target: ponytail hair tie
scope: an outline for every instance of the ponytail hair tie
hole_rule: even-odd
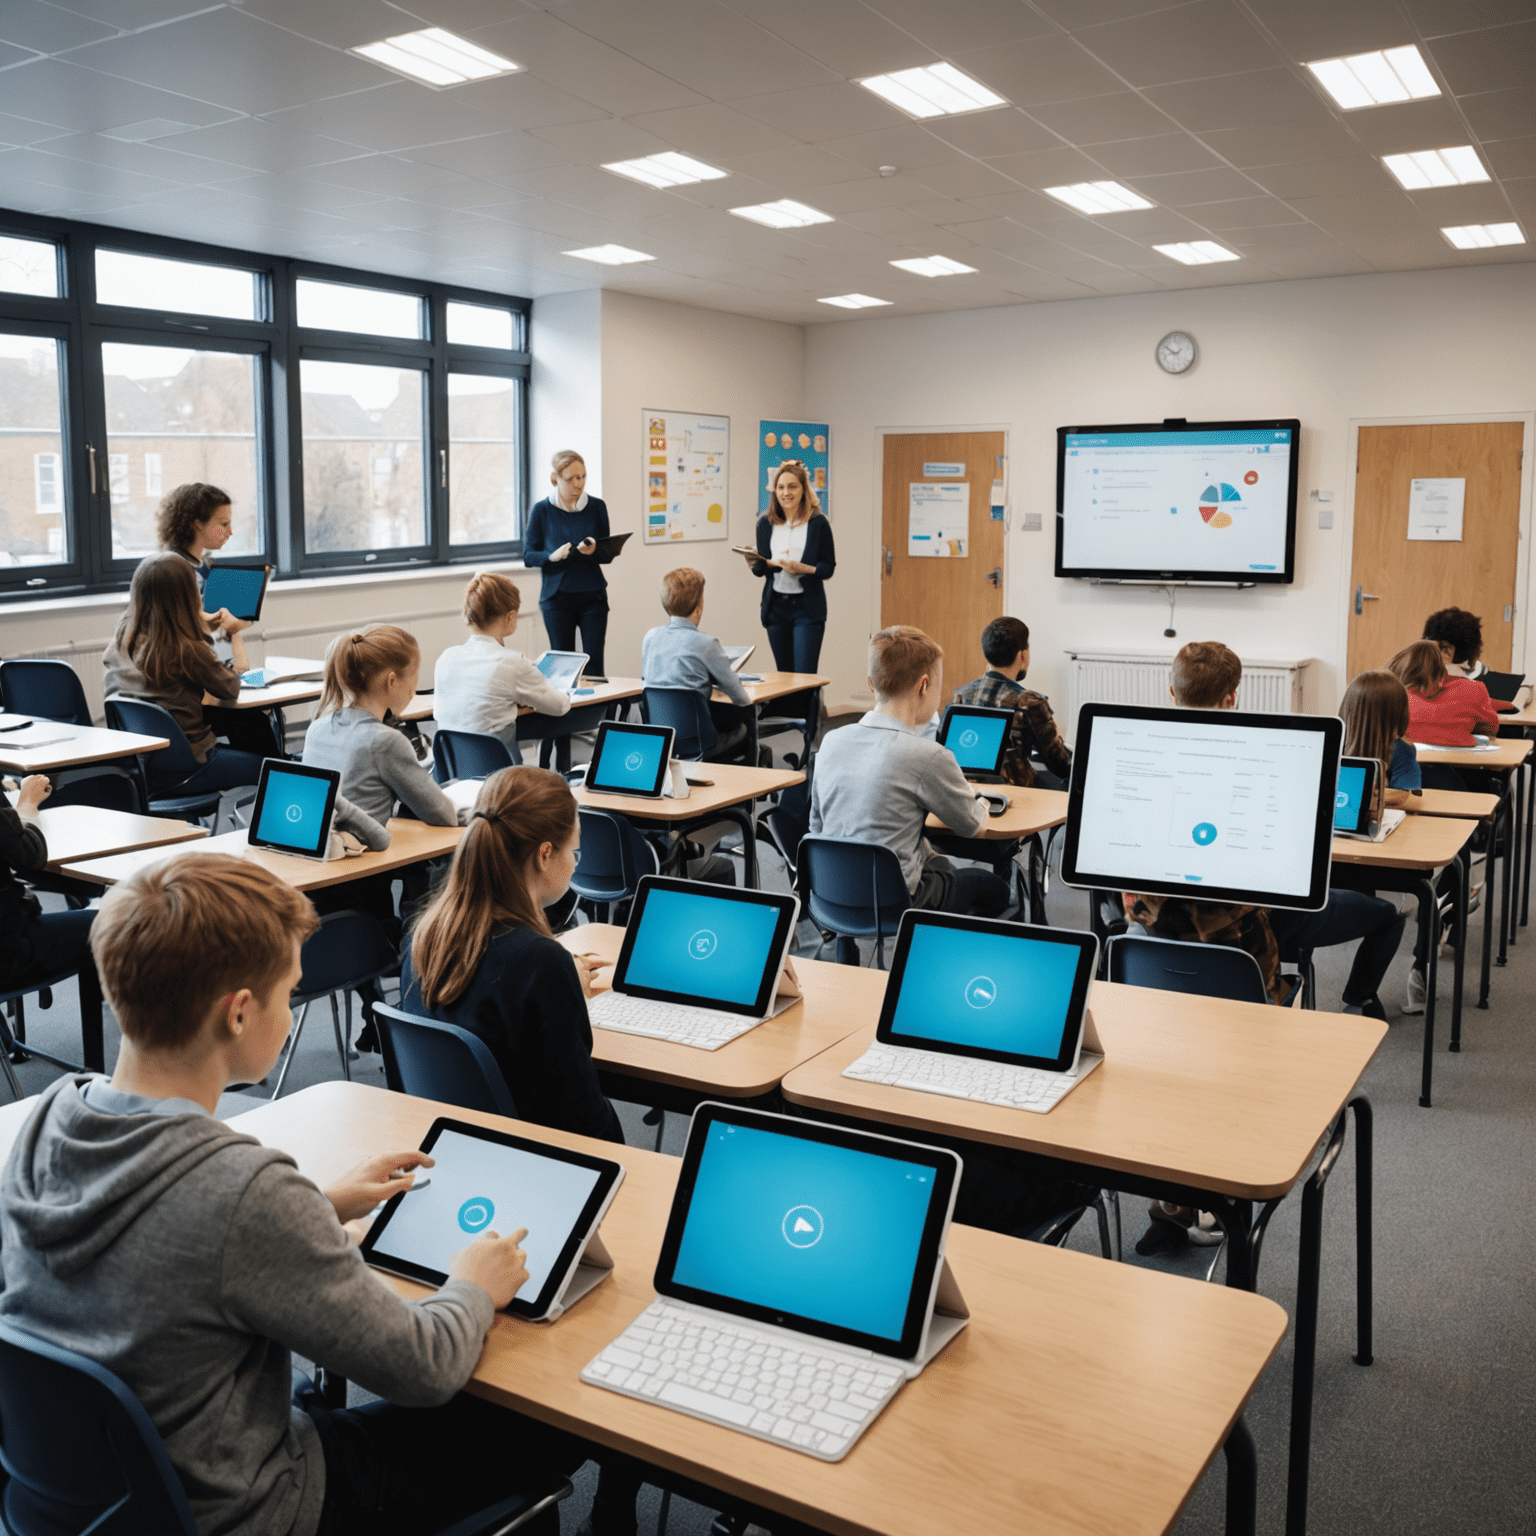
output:
[[[365,638],[362,632],[354,632],[350,638],[350,643],[355,645],[362,644]]]
[[[492,811],[480,810],[476,809],[471,812],[470,820],[478,818],[490,822],[494,822],[499,824],[502,818],[498,812]]]

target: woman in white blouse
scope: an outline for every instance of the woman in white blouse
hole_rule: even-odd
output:
[[[817,669],[827,614],[824,584],[835,571],[835,551],[832,531],[803,463],[795,459],[782,463],[774,473],[769,504],[756,526],[756,556],[746,556],[753,573],[765,579],[760,614],[778,670],[809,673]]]

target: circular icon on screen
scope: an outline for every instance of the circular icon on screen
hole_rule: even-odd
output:
[[[820,1211],[809,1205],[798,1205],[790,1209],[783,1218],[782,1229],[785,1239],[793,1248],[806,1249],[814,1246],[820,1241],[824,1231],[824,1224]]]
[[[717,937],[711,930],[701,929],[690,938],[688,948],[690,957],[701,960],[706,959],[713,955],[717,947]]]
[[[286,810],[286,819],[291,823],[297,823],[303,819],[303,809],[298,805],[294,804],[289,806]]]
[[[979,742],[979,734],[973,729],[967,728],[960,733],[958,744],[967,749],[976,747]]]
[[[643,754],[638,751],[633,751],[625,758],[625,767],[632,772],[637,772],[643,767]]]
[[[1207,822],[1203,822],[1196,825],[1192,831],[1193,840],[1202,847],[1210,846],[1216,839],[1218,834],[1217,829],[1214,825]]]
[[[1250,470],[1244,476],[1245,483],[1249,485],[1253,485],[1257,483],[1259,476],[1257,472]]]
[[[997,988],[992,979],[986,976],[978,976],[971,979],[966,985],[964,991],[965,999],[969,1006],[975,1009],[986,1009],[996,1000]]]
[[[1343,791],[1336,792],[1336,808],[1345,808],[1349,803],[1349,796],[1347,792]]]
[[[473,1234],[478,1234],[489,1226],[494,1216],[494,1204],[490,1199],[483,1197],[472,1197],[461,1205],[458,1214],[458,1223],[464,1231]]]

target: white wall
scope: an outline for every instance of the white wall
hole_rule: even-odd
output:
[[[1526,413],[1536,409],[1536,265],[1510,265],[1269,284],[820,325],[806,330],[806,413],[832,422],[840,571],[828,646],[833,698],[849,698],[862,684],[862,638],[879,625],[880,431],[1002,427],[1009,432],[1012,510],[1006,576],[1007,610],[1030,623],[1034,658],[1030,678],[1066,708],[1065,646],[1159,649],[1190,639],[1218,638],[1250,656],[1316,656],[1322,663],[1318,705],[1333,708],[1344,681],[1344,614],[1351,562],[1352,419]],[[1056,427],[1063,424],[1290,416],[1302,421],[1296,582],[1290,587],[1179,591],[1176,641],[1166,641],[1167,599],[1156,589],[1097,587],[1052,576]],[[1152,358],[1156,340],[1176,327],[1196,336],[1201,361],[1184,377],[1165,376]],[[1310,489],[1334,491],[1335,526],[1320,531]],[[1042,532],[1022,532],[1023,512],[1041,512]],[[1522,512],[1528,528],[1531,469],[1528,453]]]

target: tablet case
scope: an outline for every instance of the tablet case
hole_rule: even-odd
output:
[[[908,1379],[915,1379],[921,1372],[969,1322],[970,1314],[946,1255],[941,1261],[933,1302],[916,1355],[912,1361],[900,1362]]]
[[[615,1268],[615,1262],[600,1238],[600,1221],[579,1253],[575,1263],[564,1285],[558,1293],[545,1317],[534,1320],[539,1323],[552,1323],[579,1300],[609,1276]],[[622,1181],[615,1185],[615,1194]]]

